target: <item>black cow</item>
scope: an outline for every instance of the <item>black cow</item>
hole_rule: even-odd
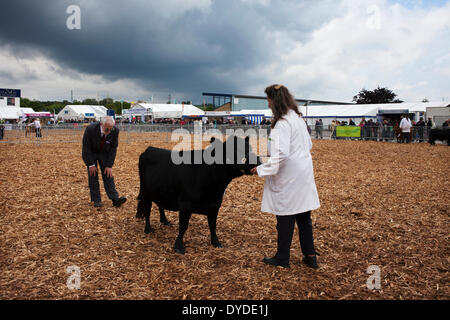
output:
[[[442,128],[444,129],[431,129],[430,133],[429,142],[431,144],[435,144],[436,139],[437,140],[444,141],[442,142],[447,141],[447,145],[450,146],[450,129],[446,128]]]
[[[149,221],[152,203],[153,202],[159,206],[161,223],[168,224],[163,210],[179,211],[179,232],[173,248],[177,253],[184,254],[183,236],[188,227],[190,217],[192,213],[206,215],[208,219],[212,245],[219,248],[223,247],[216,234],[216,222],[219,210],[221,206],[224,193],[228,185],[232,180],[245,174],[250,175],[251,169],[262,163],[260,159],[251,150],[248,136],[244,140],[233,135],[225,143],[212,138],[210,146],[203,150],[183,151],[179,152],[150,147],[139,157],[140,191],[138,199],[137,217],[145,217],[145,228],[144,232],[148,234],[152,231]],[[185,159],[190,159],[190,163],[175,164],[172,160],[173,152],[176,152]],[[218,161],[214,162],[204,160],[204,155],[217,156]],[[200,158],[200,163],[194,162]]]

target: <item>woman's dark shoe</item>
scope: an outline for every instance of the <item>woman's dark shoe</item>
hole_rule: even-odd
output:
[[[97,208],[101,208],[103,206],[101,202],[94,202],[94,207]]]
[[[264,257],[263,262],[270,265],[276,266],[280,266],[284,268],[290,268],[289,263],[283,263],[278,260],[274,257],[272,258]]]
[[[303,261],[306,265],[314,269],[318,269],[319,267],[317,263],[317,261],[316,256],[304,256]]]
[[[114,199],[112,200],[113,206],[118,207],[119,207],[124,203],[126,202],[127,198],[125,197],[121,197],[117,199]]]

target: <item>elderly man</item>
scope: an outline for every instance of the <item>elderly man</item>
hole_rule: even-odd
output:
[[[109,198],[115,207],[119,207],[126,202],[126,197],[119,197],[116,190],[113,176],[112,169],[116,155],[118,144],[119,129],[114,126],[116,121],[111,117],[103,117],[100,122],[93,123],[86,128],[83,138],[82,157],[88,169],[89,177],[88,176],[91,200],[94,204],[94,207],[102,207],[101,199],[98,176],[97,161],[100,166],[102,176],[105,190]]]

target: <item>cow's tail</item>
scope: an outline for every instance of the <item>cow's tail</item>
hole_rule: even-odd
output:
[[[143,201],[145,197],[145,160],[144,162],[145,153],[140,156],[139,161],[139,170],[140,186],[140,190],[139,194],[137,198],[138,202],[136,217],[137,218],[144,218],[145,211],[144,208],[144,201]]]

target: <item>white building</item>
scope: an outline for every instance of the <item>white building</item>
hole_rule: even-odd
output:
[[[94,120],[99,121],[101,117],[107,116],[107,108],[103,106],[97,105],[67,105],[58,113],[57,118],[59,120],[79,120],[90,119]]]
[[[20,104],[21,90],[19,89],[0,89],[0,108],[5,107],[13,107],[20,108]]]
[[[299,110],[303,115],[309,125],[314,125],[316,120],[322,119],[324,125],[329,125],[334,120],[349,122],[351,118],[357,125],[361,121],[363,117],[367,120],[372,119],[375,123],[377,120],[381,121],[386,118],[393,119],[399,119],[401,115],[408,114],[413,120],[418,121],[420,117],[425,118],[427,111],[432,110],[437,107],[441,108],[446,107],[449,103],[439,102],[430,102],[424,103],[421,102],[417,103],[405,103],[383,104],[365,104],[343,105],[327,105],[299,106]],[[260,123],[262,119],[271,117],[272,113],[269,108],[264,110],[248,110],[221,112],[207,112],[207,116],[214,117],[222,116],[225,117],[245,117],[253,123]],[[450,108],[446,108],[443,112],[449,112]]]
[[[299,108],[309,125],[314,125],[315,121],[320,118],[323,120],[323,124],[326,125],[330,124],[332,120],[345,121],[349,121],[351,118],[357,125],[363,117],[367,120],[372,119],[375,123],[377,120],[381,121],[386,118],[393,119],[399,119],[401,115],[408,114],[412,120],[418,121],[421,116],[425,119],[427,108],[446,106],[444,102],[406,102],[402,103],[378,104],[333,105],[313,106],[300,106]]]
[[[426,112],[427,118],[430,117],[437,127],[442,127],[443,123],[448,120],[450,119],[450,103],[449,105],[442,107],[427,107],[427,111]]]

